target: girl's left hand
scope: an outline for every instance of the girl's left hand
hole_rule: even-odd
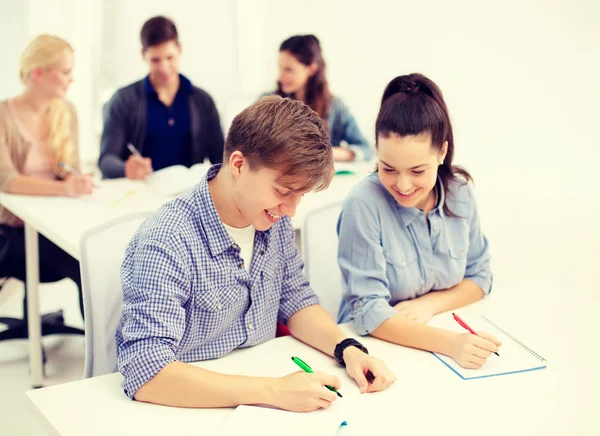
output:
[[[394,308],[399,314],[411,320],[424,324],[432,318],[437,313],[431,302],[430,302],[421,297],[411,300],[403,301],[395,305]]]

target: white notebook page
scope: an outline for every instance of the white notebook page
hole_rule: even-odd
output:
[[[296,413],[273,408],[241,405],[237,407],[221,431],[220,436],[238,436],[248,434],[259,434],[263,436],[312,436],[316,435],[323,436],[335,436],[340,426],[344,425],[344,408],[339,406],[337,401],[328,409],[320,409],[312,412],[302,413]]]
[[[456,312],[474,331],[483,331],[492,335],[502,342],[498,352],[500,356],[493,354],[489,356],[481,369],[467,369],[460,366],[451,358],[437,353],[432,353],[462,377],[466,379],[478,378],[512,373],[544,368],[546,367],[547,361],[525,345],[518,342],[518,336],[515,332],[505,331],[503,327],[495,325],[493,321],[481,316],[463,316]],[[461,333],[468,333],[453,318],[451,313],[445,313],[430,321],[429,325]]]

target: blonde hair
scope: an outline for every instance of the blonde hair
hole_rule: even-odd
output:
[[[64,175],[64,171],[58,163],[64,162],[71,166],[78,167],[78,162],[74,162],[75,154],[72,127],[71,111],[67,102],[61,98],[55,98],[51,101],[48,111],[49,128],[47,137],[43,138],[48,145],[50,154],[54,164],[54,169],[57,174]],[[31,72],[36,68],[46,68],[57,64],[66,53],[73,53],[73,47],[64,40],[58,37],[46,34],[41,34],[35,38],[26,46],[21,55],[19,75],[22,82],[26,84]]]

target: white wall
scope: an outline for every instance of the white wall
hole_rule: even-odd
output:
[[[80,135],[81,155],[84,162],[94,158],[97,153],[97,137],[94,127],[94,120],[97,113],[96,95],[97,91],[95,71],[97,67],[99,45],[98,41],[99,29],[102,23],[99,11],[100,0],[87,0],[83,1],[73,0],[0,0],[0,38],[8,51],[4,56],[0,77],[0,98],[12,97],[22,91],[22,84],[18,79],[19,61],[20,53],[29,41],[41,33],[53,34],[66,39],[73,47],[75,51],[74,82],[67,97],[77,106]]]
[[[384,85],[396,75],[419,71],[436,81],[444,92],[454,120],[457,162],[466,165],[481,186],[540,192],[540,180],[546,190],[590,190],[587,178],[600,160],[599,142],[592,127],[600,115],[598,107],[600,67],[600,3],[591,0],[531,1],[426,0],[421,2],[344,0],[306,0],[301,3],[289,0],[224,0],[219,2],[176,0],[87,0],[31,0],[16,2],[2,1],[0,36],[11,41],[1,75],[0,96],[10,95],[19,85],[16,73],[18,54],[29,37],[46,30],[66,37],[76,46],[76,81],[70,94],[81,112],[83,155],[92,158],[98,153],[98,135],[101,128],[99,107],[118,88],[142,77],[147,71],[140,54],[139,30],[146,19],[160,13],[175,19],[183,46],[182,71],[214,97],[226,130],[233,116],[261,92],[274,88],[278,45],[288,36],[300,33],[315,33],[322,42],[331,89],[349,104],[366,136],[373,142],[373,127]]]
[[[274,78],[277,45],[286,37],[298,33],[314,33],[320,38],[328,65],[331,88],[350,105],[365,134],[373,141],[373,127],[384,86],[397,75],[418,71],[432,78],[444,92],[454,120],[457,161],[465,165],[482,185],[509,185],[513,188],[537,192],[542,185],[551,190],[585,186],[585,177],[600,161],[599,139],[592,126],[600,119],[600,110],[595,102],[600,96],[600,9],[598,1],[496,1],[458,0],[450,2],[431,0],[418,2],[346,0],[331,1],[305,0],[300,8],[297,2],[271,0],[266,2],[263,46],[272,54],[268,60],[248,73],[264,78],[261,84],[266,87]]]
[[[0,100],[10,97],[18,92],[21,88],[21,83],[18,76],[19,66],[19,57],[24,46],[27,40],[27,33],[23,25],[27,20],[27,9],[25,3],[12,1],[0,0],[0,35],[6,42],[2,44],[3,52],[2,66],[0,69]]]

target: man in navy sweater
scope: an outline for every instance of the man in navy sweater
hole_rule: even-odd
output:
[[[224,141],[218,113],[210,95],[201,89],[193,86],[189,79],[178,72],[181,49],[175,24],[167,18],[159,16],[147,20],[141,31],[142,54],[150,69],[149,74],[143,79],[118,90],[104,108],[104,127],[102,135],[99,167],[105,178],[127,177],[131,179],[142,179],[151,172],[174,165],[190,166],[202,162],[207,158],[214,164],[222,162]]]

